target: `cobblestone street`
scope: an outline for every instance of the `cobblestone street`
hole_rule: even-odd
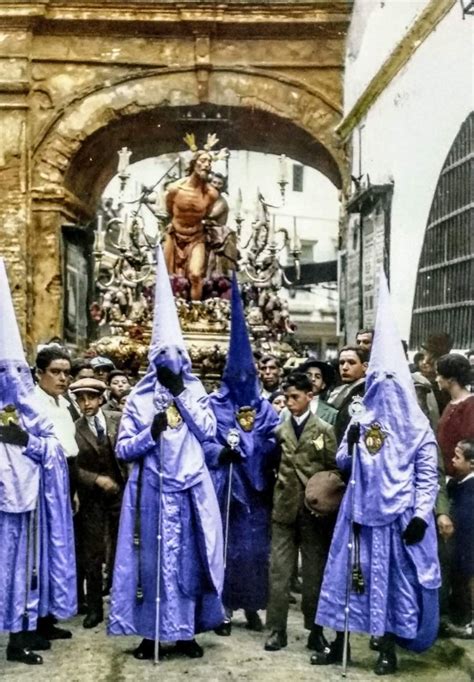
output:
[[[236,614],[231,638],[218,637],[212,633],[203,634],[197,639],[205,648],[204,658],[194,661],[169,654],[156,668],[150,661],[136,661],[130,652],[139,642],[140,638],[106,637],[104,623],[91,631],[82,629],[82,617],[77,617],[67,624],[73,632],[72,640],[54,642],[51,650],[43,653],[44,666],[31,667],[16,663],[9,663],[5,661],[6,636],[0,636],[0,679],[11,681],[106,682],[120,682],[128,680],[155,680],[160,678],[170,682],[189,679],[194,681],[221,682],[235,680],[253,680],[257,682],[281,682],[289,680],[303,682],[319,680],[334,682],[341,679],[341,667],[318,668],[309,664],[310,653],[306,648],[307,633],[302,629],[302,618],[296,606],[290,611],[288,647],[280,652],[269,653],[262,650],[266,633],[251,633],[245,629],[243,612]],[[474,642],[440,640],[428,653],[416,656],[399,651],[399,673],[389,678],[406,682],[470,682],[474,679]],[[354,663],[350,666],[347,680],[361,681],[380,679],[371,671],[376,654],[368,650],[368,637],[352,636],[352,656]]]

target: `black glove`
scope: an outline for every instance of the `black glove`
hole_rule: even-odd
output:
[[[353,422],[349,427],[347,433],[347,442],[349,450],[349,455],[352,456],[353,448],[355,444],[359,441],[360,433],[360,424],[357,422]]]
[[[219,464],[238,464],[242,459],[241,455],[239,451],[227,445],[228,446],[224,446],[219,454],[218,460]]]
[[[427,527],[427,523],[423,519],[419,517],[413,517],[406,528],[402,535],[406,545],[411,545],[415,544],[419,542],[423,539]]]
[[[154,440],[156,441],[160,435],[168,426],[167,417],[165,412],[159,412],[154,416],[153,421],[151,427],[151,434]]]
[[[166,388],[175,396],[179,395],[184,389],[184,384],[181,373],[176,374],[166,366],[159,366],[156,374],[159,382]]]
[[[7,443],[13,445],[17,445],[23,447],[25,447],[28,443],[29,438],[28,433],[15,423],[10,423],[4,426],[0,426],[0,442]]]

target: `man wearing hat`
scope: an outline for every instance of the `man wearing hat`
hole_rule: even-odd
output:
[[[104,356],[97,356],[90,361],[90,365],[94,372],[94,377],[99,380],[107,384],[111,373],[115,368],[114,362],[108,358]]]
[[[106,559],[106,547],[109,547],[113,565],[122,497],[127,477],[127,466],[117,462],[114,451],[120,415],[116,413],[103,411],[100,406],[107,385],[95,378],[82,378],[71,384],[70,390],[76,398],[82,416],[76,423],[76,439],[79,450],[76,462],[79,499],[81,508],[80,525],[87,594],[87,613],[83,622],[84,628],[92,628],[103,620],[102,589],[102,566]]]

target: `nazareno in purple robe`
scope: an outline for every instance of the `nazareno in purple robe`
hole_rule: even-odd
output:
[[[7,406],[14,406],[19,424],[30,436],[26,448],[0,443],[0,631],[12,632],[35,629],[38,616],[52,615],[60,619],[72,617],[77,611],[74,541],[67,465],[64,454],[54,434],[52,423],[41,416],[34,393],[31,372],[24,360],[0,360],[0,412]]]
[[[204,444],[206,459],[216,490],[224,527],[226,520],[230,466],[219,463],[218,457],[227,440],[230,429],[236,429],[241,437],[238,449],[242,456],[242,461],[232,466],[228,545],[223,597],[225,607],[233,610],[241,608],[253,611],[266,608],[268,600],[268,571],[269,567],[271,502],[273,486],[272,455],[275,449],[274,431],[279,422],[278,416],[267,400],[258,398],[253,406],[256,412],[253,429],[247,433],[241,428],[236,418],[239,407],[224,384],[220,390],[210,396],[211,404],[217,420],[217,436]]]
[[[220,515],[211,479],[205,464],[201,441],[214,435],[216,428],[215,418],[208,404],[208,397],[200,381],[191,374],[189,359],[185,350],[178,346],[159,346],[153,347],[147,372],[134,388],[124,410],[116,448],[117,458],[135,463],[124,494],[115,562],[108,632],[113,635],[139,635],[148,639],[155,639],[156,625],[157,574],[160,580],[159,640],[167,641],[192,639],[197,632],[214,628],[222,622],[224,615],[220,597],[223,583],[222,534]],[[150,431],[160,394],[166,391],[156,379],[157,364],[165,365],[175,372],[182,371],[185,388],[173,401],[183,421],[175,428],[168,426],[155,443]],[[158,534],[162,536],[160,563],[158,570]],[[161,503],[161,530],[158,526],[159,507]],[[159,495],[161,474],[161,501]]]
[[[340,508],[326,567],[315,622],[339,631],[344,629],[344,614],[348,568],[348,545],[352,540],[350,530],[353,521],[360,525],[360,564],[365,585],[363,595],[351,590],[349,601],[349,630],[380,636],[389,633],[395,635],[399,644],[414,651],[421,651],[432,645],[438,633],[438,591],[440,580],[435,523],[433,511],[438,489],[436,440],[427,419],[418,406],[407,364],[390,309],[387,283],[381,279],[376,327],[363,402],[365,410],[358,418],[361,427],[358,447],[354,449],[355,467]],[[413,545],[405,545],[401,534],[415,515],[428,523],[423,540]],[[343,471],[351,471],[352,459],[349,453],[346,434],[337,453],[336,462]]]

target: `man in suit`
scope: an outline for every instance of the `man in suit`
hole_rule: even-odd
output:
[[[313,388],[313,398],[310,405],[311,412],[330,424],[334,426],[337,415],[337,410],[326,402],[323,397],[328,389],[334,384],[335,378],[335,371],[329,363],[310,358],[300,366],[298,371],[305,373],[310,378]]]
[[[77,474],[79,498],[81,507],[81,524],[87,595],[87,613],[82,625],[86,628],[92,628],[103,620],[102,587],[102,566],[106,559],[106,549],[110,551],[112,565],[115,551],[122,497],[127,475],[126,465],[119,463],[115,457],[115,444],[121,414],[103,411],[100,406],[106,386],[103,382],[94,378],[83,378],[71,384],[70,391],[75,394],[82,416],[76,423],[76,439],[79,450],[77,458]]]
[[[311,631],[306,646],[317,651],[324,651],[328,644],[324,637],[322,628],[313,624],[322,579],[335,519],[313,516],[304,505],[305,487],[310,477],[318,472],[335,468],[336,441],[333,427],[310,412],[310,406],[313,396],[311,380],[303,373],[291,375],[285,385],[286,404],[292,416],[277,427],[276,434],[281,450],[281,458],[274,493],[272,520],[272,540],[270,576],[270,599],[267,611],[267,624],[272,632],[264,645],[267,651],[276,651],[287,645],[286,627],[289,604],[290,583],[298,550],[302,552],[302,606],[305,628]]]
[[[343,438],[347,427],[351,418],[351,407],[355,401],[361,401],[365,391],[365,376],[368,366],[368,353],[361,345],[355,346],[346,345],[339,352],[339,369],[342,383],[342,387],[337,387],[328,398],[328,403],[338,411],[334,427],[338,444],[340,444]]]

